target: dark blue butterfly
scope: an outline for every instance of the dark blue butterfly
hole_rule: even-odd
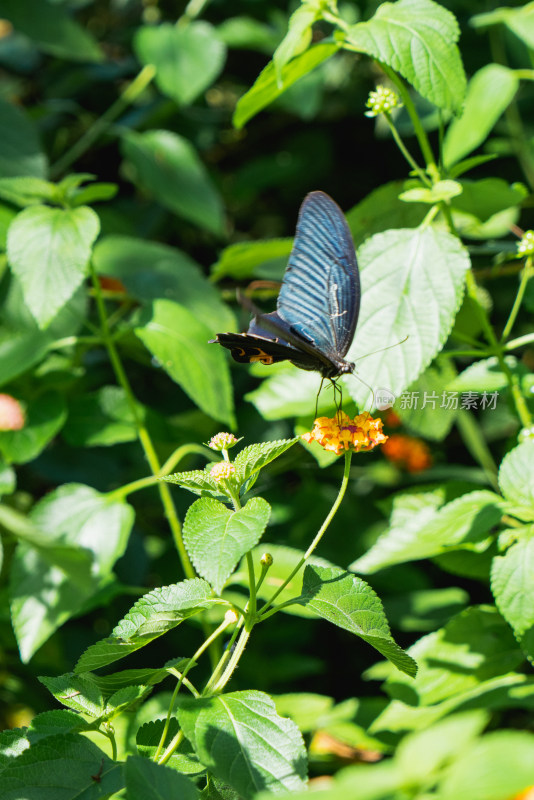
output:
[[[353,372],[355,365],[344,358],[353,339],[360,307],[360,282],[354,246],[350,231],[341,209],[328,195],[319,190],[306,195],[300,209],[294,243],[277,302],[277,311],[267,314],[256,313],[251,322],[247,334],[220,333],[214,341],[229,349],[235,361],[243,363],[257,362],[269,364],[289,359],[296,367],[308,370],[317,370],[325,378],[334,379],[343,374]]]

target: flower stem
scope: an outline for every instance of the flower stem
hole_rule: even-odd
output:
[[[504,343],[508,339],[520,308],[528,282],[534,273],[532,256],[528,256],[526,260],[521,276],[521,280],[512,309],[509,316],[501,336],[501,343]]]
[[[287,578],[272,596],[260,610],[258,616],[261,619],[265,613],[302,567],[316,548],[330,524],[338,509],[343,499],[347,489],[350,471],[352,452],[348,450],[345,454],[344,472],[340,488],[338,494],[330,511],[317,534],[303,556]]]

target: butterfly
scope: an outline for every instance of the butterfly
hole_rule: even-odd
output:
[[[266,314],[256,311],[246,333],[219,333],[211,343],[218,343],[230,350],[232,356],[237,362],[271,364],[287,360],[302,369],[318,371],[323,377],[334,381],[337,377],[354,371],[355,365],[344,358],[353,339],[359,312],[361,291],[354,245],[350,231],[342,211],[332,198],[322,191],[313,191],[306,196],[300,208],[294,242],[278,298],[276,311]]]

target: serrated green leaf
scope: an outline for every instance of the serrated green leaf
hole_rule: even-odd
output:
[[[339,48],[337,44],[326,43],[315,45],[301,55],[296,57],[283,67],[281,75],[277,77],[274,65],[272,61],[261,72],[253,86],[238,101],[234,115],[233,122],[236,128],[241,128],[254,116],[279,97],[282,93],[296,82],[335,54]]]
[[[57,198],[58,194],[56,185],[39,177],[25,176],[10,177],[0,178],[0,197],[15,205],[22,207],[41,203],[45,200],[52,201]]]
[[[99,62],[104,58],[97,42],[86,28],[77,23],[63,6],[48,0],[25,0],[23,5],[16,0],[0,0],[0,14],[10,21],[15,29],[29,37],[41,51],[55,56],[76,61]]]
[[[129,800],[160,800],[174,797],[183,800],[196,800],[199,796],[199,791],[191,780],[170,767],[155,763],[147,758],[139,756],[129,756],[124,767],[125,784]]]
[[[0,98],[0,176],[4,177],[33,176],[44,179],[47,171],[47,160],[40,143],[35,126],[23,110]]]
[[[19,213],[9,229],[7,249],[10,266],[22,285],[24,296],[29,308],[40,327],[45,328],[72,296],[84,278],[91,253],[91,247],[98,233],[100,225],[97,215],[91,208],[62,209],[36,205],[25,209]]]
[[[489,544],[489,533],[502,517],[504,506],[502,498],[486,489],[466,494],[447,504],[438,510],[431,508],[393,526],[378,538],[375,544],[362,556],[350,565],[351,570],[368,574],[392,565],[435,556],[453,549],[464,548],[477,551],[486,549]]]
[[[53,797],[59,800],[76,800],[82,797],[86,800],[102,800],[123,788],[122,765],[118,762],[114,762],[101,750],[84,736],[73,734],[67,734],[46,738],[26,750],[3,771],[0,792],[0,800],[40,800]]]
[[[113,630],[111,636],[87,648],[78,661],[75,668],[76,673],[87,672],[112,663],[139,649],[178,625],[185,619],[212,605],[217,602],[208,583],[201,579],[189,579],[177,584],[156,589],[143,596]]]
[[[108,236],[99,240],[94,249],[93,261],[96,269],[102,275],[118,278],[134,298],[145,305],[159,298],[175,301],[185,307],[201,322],[214,331],[232,330],[235,325],[235,316],[227,305],[222,302],[219,292],[205,277],[199,265],[184,252],[176,248],[157,242],[126,236]]]
[[[385,2],[380,5],[371,20],[351,26],[347,33],[347,41],[353,47],[385,63],[409,81],[419,93],[440,108],[459,111],[465,94],[466,80],[460,55],[455,43],[459,37],[459,26],[453,14],[442,6],[430,0],[399,0],[395,3]]]
[[[191,505],[184,521],[183,531],[184,543],[197,573],[213,586],[216,593],[220,595],[226,581],[235,568],[239,560],[258,543],[267,525],[270,515],[270,505],[262,498],[258,497],[250,499],[244,507],[236,511],[232,511],[216,500],[209,498],[201,498]]]
[[[166,476],[160,479],[166,482],[177,484],[197,495],[214,497],[218,499],[225,497],[217,486],[217,482],[210,476],[209,472],[200,470],[192,470],[194,471],[176,473]]]
[[[508,379],[496,357],[491,357],[487,359],[482,359],[471,364],[449,383],[447,391],[456,392],[462,392],[493,393],[503,389],[508,386]],[[504,360],[509,370],[515,376],[520,377],[529,371],[513,356],[505,356]]]
[[[155,81],[159,89],[179,105],[188,105],[213,83],[223,68],[225,57],[225,47],[215,28],[207,22],[195,21],[179,28],[175,24],[165,23],[158,26],[143,26],[138,29],[134,41],[134,48],[143,65],[152,64],[156,69]]]
[[[24,427],[17,431],[0,431],[0,452],[8,463],[26,463],[37,457],[63,426],[67,417],[67,411],[63,395],[54,391],[49,391],[39,395],[30,402],[26,408],[26,421]]]
[[[32,745],[36,742],[42,739],[60,734],[72,733],[83,730],[89,727],[91,723],[85,721],[78,713],[65,709],[58,709],[56,710],[43,712],[35,716],[32,720],[27,730],[27,738]]]
[[[362,580],[340,568],[326,568],[308,565],[304,572],[302,592],[302,602],[324,619],[358,636],[375,648],[399,669],[409,675],[414,676],[418,670],[414,660],[404,652],[392,637],[381,601],[371,587]]]
[[[223,250],[218,260],[211,268],[211,272],[214,279],[218,279],[229,276],[237,280],[248,279],[252,277],[263,277],[272,276],[273,271],[279,270],[281,275],[283,275],[293,244],[293,239],[289,238],[234,243],[230,245]]]
[[[277,715],[273,700],[266,694],[256,691],[242,691],[197,700],[179,695],[177,715],[180,724],[202,763],[217,777],[232,787],[246,800],[253,797],[258,791],[267,790],[273,793],[289,792],[304,789],[306,778],[306,755],[301,733],[293,722]]]
[[[135,332],[148,349],[159,361],[167,373],[189,396],[194,403],[208,415],[233,427],[234,423],[234,413],[229,370],[222,348],[208,344],[214,333],[182,306],[170,300],[157,300],[141,312]]]
[[[103,694],[90,676],[68,673],[55,677],[40,676],[39,680],[60,703],[74,710],[96,718],[100,717],[104,712],[105,704]]]
[[[534,507],[534,440],[526,440],[509,452],[502,461],[499,472],[499,485],[506,500],[519,506],[524,506],[531,511]]]
[[[129,131],[123,135],[122,142],[123,155],[134,167],[133,181],[143,190],[154,197],[161,205],[179,216],[219,236],[224,232],[223,208],[221,198],[197,152],[189,141],[175,133],[165,130],[152,130],[142,133]]]
[[[361,366],[356,363],[356,374],[361,374],[364,381],[375,389],[385,387],[397,397],[417,378],[439,351],[448,337],[463,295],[465,273],[469,266],[469,257],[457,238],[448,233],[427,227],[416,229],[392,230],[373,236],[359,249],[359,260],[362,289],[362,305],[354,341],[347,355],[348,359],[357,362],[359,356],[373,353],[379,348],[401,342],[398,346],[366,357]],[[344,381],[349,392],[360,407],[370,408],[369,388],[352,378]]]
[[[240,451],[234,459],[234,464],[236,471],[236,477],[241,484],[246,484],[243,490],[247,491],[252,487],[261,469],[274,460],[287,450],[298,441],[299,437],[291,439],[257,443],[249,446]]]
[[[518,637],[522,636],[526,631],[534,625],[534,524],[524,528],[513,529],[513,535],[519,539],[501,556],[493,558],[491,574],[491,588],[498,608],[503,616],[512,627]]]
[[[158,719],[144,724],[138,729],[135,742],[139,753],[147,759],[152,759],[158,749],[165,726],[165,719]],[[183,774],[195,775],[205,772],[205,768],[199,761],[187,739],[183,739],[171,756],[167,763],[172,768]],[[176,718],[171,716],[166,734],[166,742],[171,741],[178,733],[180,729]]]
[[[405,202],[412,202],[429,204],[433,205],[443,201],[447,202],[462,193],[462,185],[456,181],[450,180],[442,180],[437,182],[430,188],[422,186],[418,186],[414,188],[408,188],[399,195],[399,199]]]
[[[475,73],[469,82],[462,115],[452,121],[445,135],[443,146],[443,160],[446,166],[455,164],[483,143],[500,117],[513,99],[519,86],[519,79],[513,70],[499,64],[487,64]]]
[[[152,668],[128,669],[102,676],[101,675],[91,674],[91,679],[102,692],[106,698],[107,697],[127,686],[136,686],[140,685],[151,686],[158,684],[171,674],[169,669],[173,668],[179,671],[188,663],[189,659],[179,658],[175,658],[168,661],[162,668]]]

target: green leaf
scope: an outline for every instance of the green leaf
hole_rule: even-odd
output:
[[[0,178],[0,197],[15,205],[23,208],[31,205],[40,204],[44,201],[53,201],[58,199],[58,190],[56,185],[39,177],[24,175],[25,176]]]
[[[520,183],[508,184],[505,180],[498,178],[486,178],[478,181],[462,180],[462,194],[453,201],[452,206],[454,212],[462,211],[475,217],[479,221],[487,223],[498,213],[522,204],[528,194],[526,187]]]
[[[214,331],[234,330],[235,317],[227,305],[221,301],[219,292],[203,275],[199,265],[181,250],[156,242],[123,236],[109,236],[102,239],[96,244],[93,257],[95,268],[102,275],[118,278],[134,298],[145,305],[159,298],[172,300],[184,306],[200,321]]]
[[[62,434],[66,441],[73,446],[91,447],[98,446],[108,446],[121,442],[136,441],[138,433],[136,419],[124,390],[117,386],[103,386],[97,391],[73,397],[69,407],[68,421],[63,429]],[[142,419],[146,410],[141,404],[137,404],[139,416]]]
[[[153,759],[159,746],[165,727],[165,719],[161,718],[144,724],[137,730],[135,743],[139,754],[148,759]],[[197,775],[206,771],[199,761],[186,738],[181,743],[171,756],[167,763],[172,768],[183,774]],[[176,717],[171,717],[166,733],[166,742],[172,740],[178,733],[180,729]]]
[[[531,788],[534,780],[534,736],[531,732],[511,730],[491,731],[479,741],[475,741],[469,746],[454,760],[445,774],[439,788],[439,800],[507,800],[514,797],[518,800],[523,791]]]
[[[417,392],[420,402],[413,409],[408,406],[404,409],[402,400],[396,402],[394,408],[405,426],[412,432],[422,437],[436,441],[442,441],[448,434],[457,416],[458,411],[453,406],[447,407],[446,390],[451,390],[449,385],[456,373],[450,361],[444,359],[429,367],[408,389],[408,393]]]
[[[518,8],[506,7],[499,7],[487,13],[478,14],[470,18],[470,24],[476,28],[483,28],[499,24],[503,24],[531,49],[534,49],[534,4],[530,2]]]
[[[0,498],[4,495],[12,494],[16,486],[16,475],[13,469],[0,459]]]
[[[197,21],[181,27],[168,23],[157,26],[144,26],[138,29],[134,41],[134,48],[143,65],[152,64],[156,69],[155,81],[162,93],[173,99],[179,105],[187,105],[191,103],[214,82],[223,68],[225,57],[225,46],[214,27],[207,22]]]
[[[291,416],[300,416],[313,415],[322,378],[315,372],[304,372],[291,365],[284,365],[283,368],[277,368],[272,375],[269,367],[264,367],[262,371],[266,378],[258,388],[246,394],[245,399],[254,404],[265,420],[273,420]],[[318,412],[333,408],[333,402],[326,392],[319,399]]]
[[[255,482],[262,468],[277,458],[296,443],[299,439],[299,436],[292,439],[279,440],[257,443],[249,446],[240,451],[234,459],[234,464],[236,471],[236,476],[240,483],[246,485],[242,491],[248,491]]]
[[[391,230],[374,236],[360,248],[359,259],[362,288],[362,305],[354,342],[347,355],[348,360],[357,361],[359,356],[369,354],[382,347],[400,342],[408,336],[408,340],[393,348],[368,356],[357,371],[365,382],[375,389],[384,387],[398,397],[428,365],[446,341],[462,299],[465,274],[469,266],[469,256],[455,236],[427,227],[418,229]],[[369,408],[369,389],[352,378],[345,384],[359,406]],[[438,273],[441,280],[434,279]]]
[[[534,625],[534,525],[522,528],[513,529],[513,535],[520,539],[501,556],[493,558],[491,576],[491,587],[499,610],[503,616],[512,627],[518,637],[522,636],[526,631]]]
[[[55,677],[40,676],[39,680],[50,692],[58,702],[75,711],[97,718],[104,713],[105,704],[103,694],[90,676],[68,673]]]
[[[59,709],[51,711],[44,712],[34,716],[27,730],[27,737],[32,745],[41,739],[60,734],[72,733],[83,730],[90,725],[78,714],[66,709]]]
[[[213,596],[211,588],[208,583],[201,579],[189,579],[176,584],[156,589],[143,596],[113,630],[111,636],[87,648],[78,661],[75,669],[76,673],[91,671],[112,663],[134,652],[175,627],[185,619],[218,602]]]
[[[230,49],[247,49],[256,50],[271,56],[280,40],[280,35],[276,29],[249,16],[236,16],[226,18],[217,28],[218,35]]]
[[[110,574],[112,566],[124,551],[133,519],[133,509],[122,502],[111,501],[91,488],[83,485],[72,484],[63,486],[48,495],[33,508],[29,529],[15,532],[23,540],[15,553],[11,578],[10,599],[13,625],[23,661],[27,661],[58,627],[83,607],[84,603],[98,591],[104,578]]]
[[[233,426],[234,422],[234,413],[229,370],[222,348],[213,346],[208,343],[213,333],[189,311],[182,306],[170,300],[157,300],[149,307],[142,310],[139,319],[139,324],[135,332],[148,349],[158,360],[169,375],[186,393],[199,408],[213,418]]]
[[[152,686],[158,684],[171,674],[170,670],[175,669],[181,671],[188,662],[188,659],[176,658],[169,660],[162,668],[152,668],[128,669],[109,674],[103,676],[90,673],[81,673],[86,675],[90,675],[93,682],[101,691],[105,697],[109,697],[121,689],[131,686]]]
[[[429,211],[424,203],[405,203],[399,200],[399,195],[405,186],[403,181],[391,181],[374,190],[355,206],[345,214],[357,249],[363,242],[374,234],[396,228],[417,228]]]
[[[48,391],[32,399],[26,410],[26,422],[23,428],[17,431],[0,431],[0,452],[8,463],[26,463],[36,458],[62,427],[66,419],[67,413],[63,395],[54,391]]]
[[[232,512],[217,500],[203,497],[191,505],[184,520],[183,535],[186,548],[197,573],[213,586],[216,593],[220,595],[227,579],[234,570],[239,560],[257,544],[264,532],[270,518],[270,505],[261,497],[252,498],[243,508]]]
[[[339,49],[338,45],[329,43],[315,45],[307,51],[291,60],[281,71],[281,75],[277,77],[274,63],[270,62],[260,74],[251,89],[242,96],[237,104],[233,119],[236,128],[241,128],[254,116],[277,99],[283,92],[322,63],[333,56]]]
[[[82,797],[86,800],[103,800],[123,788],[122,765],[118,762],[114,762],[101,750],[84,736],[73,734],[50,737],[38,742],[26,750],[3,771],[0,792],[0,800],[43,800],[48,797],[57,800],[78,800]]]
[[[508,377],[502,370],[499,360],[495,357],[477,361],[467,367],[448,384],[448,391],[455,392],[493,393],[503,389],[508,386]],[[504,360],[510,372],[517,377],[521,377],[529,371],[513,356],[505,356]]]
[[[371,587],[361,579],[337,567],[329,568],[307,565],[304,574],[302,593],[302,602],[324,619],[358,636],[375,648],[399,669],[409,675],[414,676],[417,671],[417,663],[401,649],[392,637],[381,601]]]
[[[282,81],[282,71],[285,65],[297,54],[308,48],[312,38],[312,24],[321,17],[322,8],[328,5],[322,0],[302,0],[302,3],[291,16],[288,25],[288,32],[273,54],[273,62],[278,80]]]
[[[218,498],[227,497],[221,491],[215,479],[211,477],[209,471],[194,470],[192,471],[175,473],[161,478],[163,481],[180,485],[184,488],[198,495]]]
[[[251,798],[258,792],[264,790],[277,794],[305,789],[306,776],[306,752],[300,731],[291,720],[282,718],[277,714],[273,700],[263,692],[253,691],[240,691],[198,700],[179,695],[177,716],[180,724],[202,763],[218,778],[230,786],[245,800]]]
[[[500,117],[514,98],[519,86],[519,79],[513,70],[499,64],[487,64],[475,73],[469,82],[462,115],[451,122],[445,137],[443,147],[443,160],[446,166],[455,164],[483,143]]]
[[[170,131],[162,130],[153,130],[143,133],[129,131],[122,136],[122,154],[133,166],[133,181],[141,189],[151,195],[164,207],[181,217],[219,236],[223,235],[224,229],[223,209],[221,198],[197,152],[188,140]]]
[[[70,15],[62,5],[46,0],[24,0],[24,4],[16,0],[0,0],[0,15],[10,21],[15,29],[29,37],[43,52],[62,58],[85,62],[98,62],[104,59],[97,42],[87,30],[72,19]]]
[[[437,182],[430,188],[420,185],[418,181],[416,188],[408,188],[399,195],[399,199],[405,202],[423,203],[433,205],[443,201],[447,202],[462,193],[462,186],[457,181],[451,180],[442,180]]]
[[[254,277],[263,277],[272,276],[273,272],[279,271],[281,276],[285,269],[293,244],[293,239],[288,238],[241,242],[230,245],[223,250],[217,262],[213,265],[211,270],[213,278],[218,280],[224,277],[231,277],[237,280],[248,279]]]
[[[453,14],[442,6],[430,0],[399,0],[394,3],[382,3],[371,20],[351,26],[347,33],[347,42],[354,48],[386,64],[410,82],[419,93],[440,108],[459,111],[465,94],[466,80],[459,52],[455,43],[459,37],[459,26]]]
[[[40,143],[34,124],[21,109],[0,98],[0,176],[4,177],[19,176],[33,176],[44,179],[47,171],[47,160]],[[18,0],[12,0],[15,4]],[[0,15],[2,6],[0,4]]]
[[[45,206],[32,206],[20,212],[10,227],[8,238],[8,259],[12,269],[22,285],[25,300],[39,325],[44,329],[72,296],[84,278],[91,253],[91,247],[99,231],[99,220],[94,211],[87,207],[72,209],[62,209]]]
[[[466,494],[447,504],[437,511],[433,508],[423,508],[406,519],[404,515],[398,520],[393,516],[391,526],[366,553],[350,565],[351,570],[368,574],[392,565],[432,557],[454,549],[464,548],[478,551],[486,549],[489,543],[488,538],[490,531],[501,519],[503,512],[503,501],[498,495],[486,490],[481,490]]]
[[[499,486],[506,500],[519,506],[523,506],[531,512],[534,508],[534,440],[526,440],[508,453],[502,461],[499,472]]]
[[[199,796],[199,791],[190,779],[171,768],[154,762],[144,757],[138,756],[129,756],[124,767],[124,777],[129,800],[161,800],[174,797],[183,800],[196,800]]]

